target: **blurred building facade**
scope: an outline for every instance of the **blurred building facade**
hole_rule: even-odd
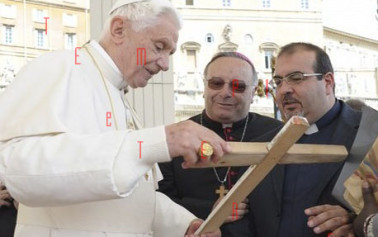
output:
[[[203,69],[212,56],[219,51],[238,51],[248,56],[253,62],[258,72],[258,77],[266,83],[271,77],[271,58],[277,54],[279,47],[291,42],[298,41],[311,42],[323,48],[329,53],[335,68],[337,96],[343,99],[359,98],[378,110],[378,20],[376,0],[281,0],[171,0],[183,16],[184,24],[180,34],[177,51],[171,58],[170,71],[160,73],[154,77],[146,88],[129,91],[128,97],[147,127],[155,126],[185,119],[203,110]],[[15,75],[25,63],[47,52],[62,49],[72,49],[85,43],[90,38],[97,39],[101,31],[102,24],[114,0],[0,0],[0,93],[13,79]],[[273,99],[269,95],[262,98],[256,97],[250,110],[273,116]],[[46,31],[46,17],[48,17]]]
[[[323,48],[329,53],[335,68],[337,89],[336,94],[343,99],[358,98],[365,100],[368,104],[378,109],[377,97],[378,91],[378,31],[377,2],[373,0],[360,1],[354,0],[341,1],[337,0],[288,0],[284,1],[270,0],[210,0],[206,1],[194,0],[172,0],[183,16],[184,26],[180,33],[177,52],[173,57],[173,69],[175,93],[176,122],[198,113],[203,109],[203,70],[207,63],[216,52],[229,50],[242,52],[252,60],[258,73],[258,77],[265,82],[271,78],[271,70],[270,59],[276,55],[280,47],[288,43],[297,41],[310,42]],[[273,101],[272,96],[262,98],[256,97],[251,110],[268,115],[273,116]],[[344,28],[346,18],[354,22],[355,28]],[[360,30],[362,26],[366,27],[367,24],[371,25],[367,33]],[[343,5],[342,14],[333,11],[340,9],[339,5]],[[351,13],[361,17],[349,18]],[[357,12],[354,5],[358,5]]]
[[[0,93],[6,86],[10,84],[21,67],[31,60],[39,56],[48,52],[63,49],[72,49],[86,42],[89,38],[89,0],[0,0]]]
[[[354,98],[360,99],[376,109],[378,109],[378,33],[378,1],[374,0],[354,1],[356,0],[327,0],[323,2],[323,21],[324,47],[329,54],[334,65],[336,81],[336,95],[341,98],[347,99]]]

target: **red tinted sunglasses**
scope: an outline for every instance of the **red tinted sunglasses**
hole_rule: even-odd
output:
[[[243,93],[249,85],[248,85],[243,81],[235,79],[234,79],[228,83],[230,89],[234,92],[239,93]],[[223,79],[219,78],[212,78],[208,80],[206,80],[209,88],[215,90],[219,90],[223,89],[223,88],[226,83]]]

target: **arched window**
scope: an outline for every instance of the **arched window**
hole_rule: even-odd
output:
[[[206,38],[205,39],[206,43],[209,43],[210,44],[214,42],[214,37],[211,33],[207,33],[209,34],[206,34]]]
[[[182,51],[186,53],[186,60],[187,72],[190,73],[194,73],[196,70],[198,65],[197,64],[197,56],[201,46],[199,43],[191,41],[188,41],[181,45],[181,47]]]
[[[279,48],[280,47],[276,44],[272,42],[264,42],[266,43],[262,43],[259,48],[260,48],[260,52],[262,52],[264,57],[264,68],[267,69],[271,69],[272,65],[271,66],[272,58],[278,51]]]
[[[254,44],[253,43],[253,38],[251,34],[247,34],[244,36],[244,40],[245,44],[250,45]]]

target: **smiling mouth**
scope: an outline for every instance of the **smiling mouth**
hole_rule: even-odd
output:
[[[217,103],[221,106],[231,107],[235,105],[231,104]]]

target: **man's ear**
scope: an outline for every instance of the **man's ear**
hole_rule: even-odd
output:
[[[327,73],[323,76],[325,81],[326,96],[327,95],[334,94],[334,90],[335,84],[334,77],[333,73],[329,72]]]
[[[123,18],[119,16],[115,16],[111,21],[110,26],[110,34],[111,38],[115,44],[121,44],[125,38],[126,33],[125,30],[127,26],[127,22]]]

